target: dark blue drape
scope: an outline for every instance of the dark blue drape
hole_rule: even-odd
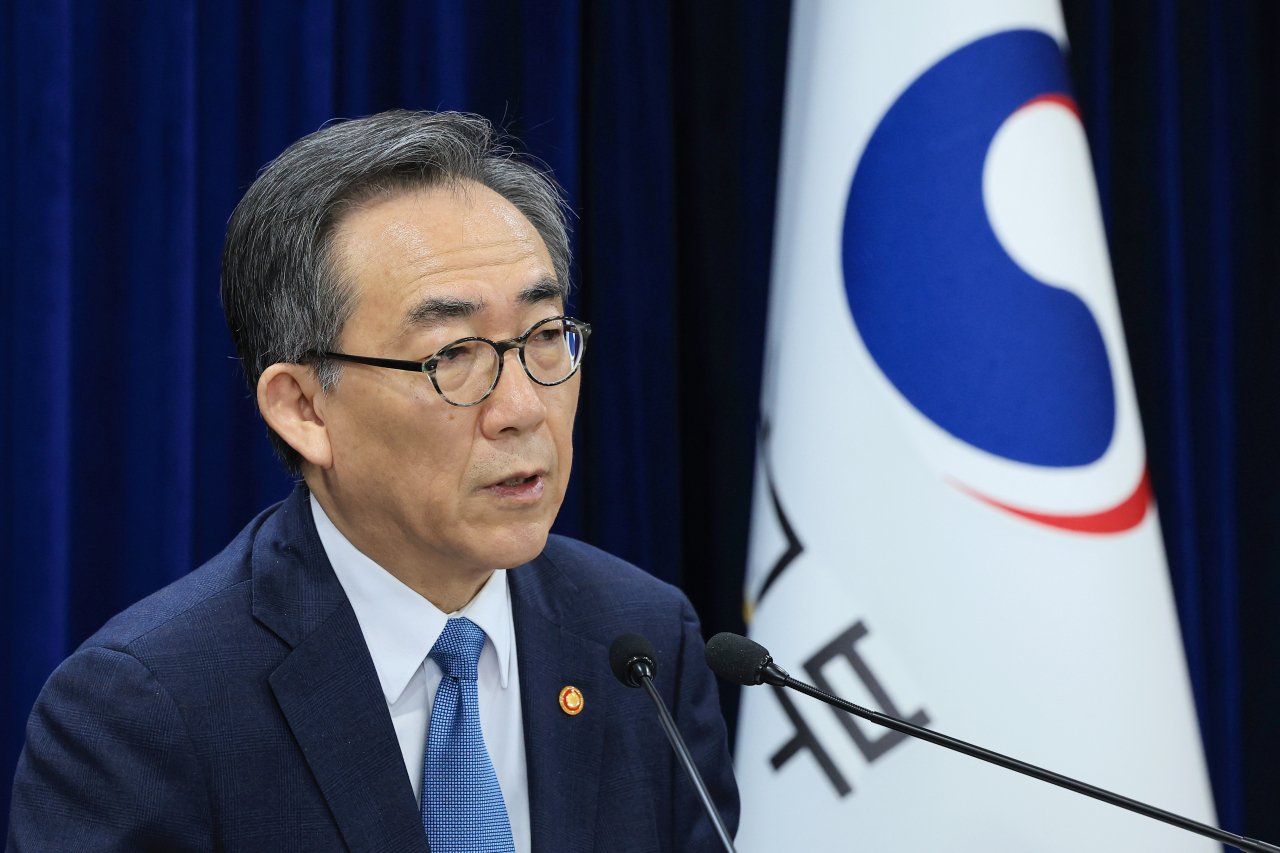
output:
[[[1219,818],[1223,827],[1273,841],[1280,836],[1280,774],[1275,769],[1280,753],[1274,718],[1280,691],[1273,674],[1280,658],[1280,635],[1274,615],[1280,607],[1280,503],[1277,499],[1280,362],[1280,304],[1274,294],[1280,259],[1274,249],[1278,217],[1276,96],[1280,93],[1280,66],[1268,46],[1280,32],[1280,9],[1266,0],[1068,0],[1064,4],[1073,47],[1073,65],[1094,153],[1175,593]]]
[[[692,585],[701,605],[725,597],[736,620],[770,235],[787,13],[786,4],[716,2],[696,13],[666,2],[341,0],[126,2],[99,0],[11,0],[0,7],[1,194],[0,322],[8,358],[0,377],[0,561],[0,778],[10,779],[30,705],[51,669],[112,614],[211,557],[256,512],[292,487],[272,455],[233,356],[218,300],[219,258],[227,218],[258,169],[295,139],[328,121],[396,107],[469,110],[489,116],[553,169],[575,208],[575,311],[596,326],[579,415],[575,477],[556,529],[591,541],[675,583],[682,579],[682,497],[690,481],[733,484],[728,501],[698,509],[728,552],[699,561]],[[681,440],[682,423],[707,419],[680,407],[692,388],[721,387],[713,369],[682,361],[681,351],[722,300],[738,324],[716,341],[739,374],[713,402],[724,425],[704,443],[732,449],[727,456]],[[718,233],[725,269],[701,270],[694,297],[684,298],[676,279],[700,255],[688,245],[710,197],[722,194],[743,207],[728,220],[747,227],[749,271],[736,258],[737,233]],[[7,817],[9,783],[0,784],[0,808]]]
[[[114,613],[211,556],[258,510],[289,491],[237,368],[218,302],[218,262],[227,217],[259,168],[295,139],[329,120],[395,107],[476,110],[508,128],[566,186],[576,212],[575,312],[596,326],[577,428],[575,476],[558,526],[683,585],[710,631],[741,629],[740,608],[781,113],[788,9],[785,2],[630,0],[293,0],[267,3],[250,0],[8,0],[0,6],[0,327],[7,357],[0,390],[0,776],[9,779],[30,705],[51,668]],[[1270,709],[1280,707],[1280,619],[1280,393],[1280,170],[1273,162],[1280,143],[1279,5],[1260,0],[1065,0],[1075,80],[1090,132],[1186,647],[1222,823],[1272,841],[1280,840],[1280,744]],[[0,783],[0,809],[7,815],[8,782]],[[732,716],[737,690],[723,696]]]

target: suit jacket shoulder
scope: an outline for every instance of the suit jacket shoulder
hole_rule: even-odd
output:
[[[630,563],[586,543],[565,537],[551,535],[541,557],[529,566],[538,574],[539,588],[549,607],[553,607],[563,614],[567,622],[587,631],[597,624],[610,626],[637,619],[642,622],[692,615],[692,609],[684,593],[676,587],[658,579]]]
[[[56,669],[33,707],[14,783],[7,850],[402,850],[426,853],[425,837],[383,695],[356,620],[313,528],[305,489],[299,488],[288,500],[259,514],[222,552],[200,568],[117,615]]]
[[[200,608],[225,595],[237,595],[236,587],[246,586],[252,582],[252,552],[254,540],[265,521],[280,508],[282,504],[275,504],[259,514],[218,554],[203,565],[169,585],[141,600],[115,616],[79,646],[81,650],[97,647],[120,650],[155,631],[175,632],[175,638],[180,645],[188,645],[181,633],[186,629],[181,620],[192,610]],[[239,590],[247,597],[248,590]]]

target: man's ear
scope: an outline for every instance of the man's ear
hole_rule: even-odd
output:
[[[324,394],[314,371],[304,365],[288,363],[277,363],[270,366],[261,374],[257,386],[257,402],[261,413],[268,426],[309,463],[323,469],[331,467],[333,459],[332,447],[324,419]]]

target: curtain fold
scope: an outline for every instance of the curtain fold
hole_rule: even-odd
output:
[[[73,214],[70,0],[10,8],[1,23],[9,50],[2,96],[6,117],[24,116],[22,125],[4,134],[5,173],[0,231],[6,244],[2,274],[7,356],[0,384],[3,402],[4,492],[3,535],[6,568],[0,586],[5,647],[14,651],[0,657],[5,682],[2,703],[4,768],[12,767],[22,730],[10,721],[25,720],[32,700],[50,671],[64,657],[69,618],[67,599],[70,583],[70,538],[74,523],[69,493],[73,475],[72,438],[75,367],[71,350],[73,290],[71,222]]]
[[[1273,769],[1278,740],[1259,726],[1245,729],[1249,695],[1264,696],[1245,674],[1275,665],[1278,633],[1261,629],[1280,602],[1280,592],[1270,580],[1280,554],[1249,516],[1277,471],[1273,442],[1279,414],[1273,404],[1259,405],[1258,394],[1269,396],[1254,365],[1242,357],[1251,350],[1275,359],[1276,306],[1261,303],[1252,293],[1276,268],[1255,265],[1256,223],[1275,222],[1275,205],[1258,192],[1275,172],[1262,132],[1269,122],[1258,120],[1274,111],[1257,89],[1266,72],[1262,42],[1278,32],[1274,18],[1268,23],[1265,4],[1251,0],[1068,0],[1064,4],[1072,40],[1073,68],[1085,109],[1146,435],[1148,452],[1188,663],[1220,824],[1260,838],[1280,838],[1280,823],[1270,805],[1280,787]],[[1269,641],[1242,646],[1244,634],[1251,628]],[[1266,516],[1274,527],[1274,507]]]

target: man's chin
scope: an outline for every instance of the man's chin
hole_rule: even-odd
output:
[[[504,525],[502,530],[492,531],[477,554],[482,564],[494,569],[511,569],[529,562],[536,558],[544,549],[549,533],[549,525],[541,524],[525,524],[514,529],[509,525]]]

